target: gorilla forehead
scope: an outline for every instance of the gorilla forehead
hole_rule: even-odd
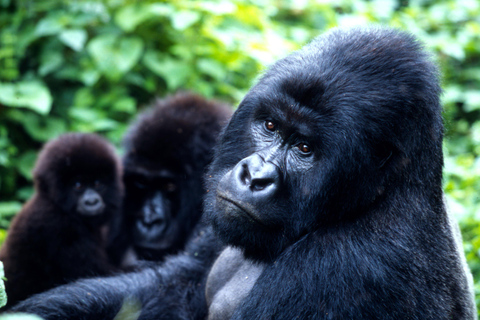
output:
[[[35,177],[50,175],[49,172],[57,172],[59,176],[67,175],[69,177],[73,175],[80,176],[86,175],[91,176],[102,176],[109,175],[113,177],[119,172],[120,166],[113,147],[104,139],[94,134],[74,133],[69,133],[47,143],[40,154],[38,158],[34,172]]]
[[[381,141],[390,140],[402,141],[413,140],[413,135],[423,134],[421,130],[411,130],[417,126],[423,127],[437,143],[441,143],[443,134],[439,103],[438,71],[429,56],[412,36],[393,29],[388,30],[372,27],[364,29],[347,29],[337,28],[316,39],[300,50],[275,63],[265,74],[249,93],[240,106],[239,111],[249,113],[253,108],[257,114],[259,106],[271,106],[263,109],[275,114],[279,109],[291,123],[307,122],[320,135],[324,132]]]
[[[347,29],[337,28],[314,40],[307,46],[274,64],[267,72],[254,90],[262,92],[271,91],[288,95],[304,106],[316,109],[340,108],[345,105],[358,107],[357,110],[365,112],[375,106],[388,106],[393,109],[402,101],[402,107],[395,112],[406,112],[406,108],[416,107],[411,102],[436,100],[440,90],[438,86],[432,87],[433,91],[426,95],[425,86],[437,85],[438,81],[429,81],[437,78],[437,70],[419,44],[410,35],[392,30],[380,30],[374,27],[365,29]]]

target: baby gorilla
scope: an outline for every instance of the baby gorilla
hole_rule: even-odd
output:
[[[0,258],[5,267],[8,307],[34,294],[79,278],[97,275],[105,275],[114,269],[108,262],[103,236],[104,228],[111,218],[119,214],[122,199],[123,187],[120,175],[120,165],[112,147],[100,137],[92,134],[74,134],[65,135],[46,144],[39,156],[34,170],[35,194],[14,219],[9,230],[8,236],[0,252]]]
[[[211,162],[213,155],[213,148],[220,130],[230,117],[232,112],[228,105],[210,100],[191,93],[182,93],[156,101],[151,108],[142,113],[130,128],[124,140],[125,154],[123,158],[125,191],[124,211],[124,221],[111,242],[109,253],[113,262],[125,266],[134,263],[136,259],[155,261],[161,260],[168,254],[175,253],[182,249],[200,218],[202,211],[202,201],[205,190],[203,186],[203,178],[207,165]]]

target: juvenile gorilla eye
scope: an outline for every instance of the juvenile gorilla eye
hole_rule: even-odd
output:
[[[311,152],[311,149],[309,145],[301,143],[297,146],[299,150],[303,153],[307,154]]]
[[[275,129],[275,124],[271,121],[266,121],[265,124],[266,129],[270,131],[274,131]]]
[[[171,182],[169,184],[168,182],[165,186],[165,190],[168,192],[172,192],[176,190],[177,188],[176,184],[175,184]]]
[[[77,182],[74,183],[74,186],[76,190],[81,190],[83,186],[82,187],[82,183],[77,181]]]
[[[95,180],[94,185],[95,188],[100,188],[101,186],[101,182],[99,180]]]
[[[134,186],[138,189],[145,189],[146,187],[147,186],[143,183],[138,181],[134,181]]]

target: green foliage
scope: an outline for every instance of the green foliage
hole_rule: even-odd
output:
[[[99,132],[118,145],[130,119],[156,96],[163,96],[178,90],[192,90],[208,97],[219,98],[237,104],[265,66],[304,44],[316,35],[333,26],[372,23],[386,24],[408,30],[424,41],[442,68],[443,79],[446,132],[445,149],[445,187],[449,209],[460,221],[464,236],[467,257],[480,290],[480,147],[480,0],[457,1],[453,0],[279,0],[143,0],[106,0],[74,1],[46,0],[0,0],[0,228],[6,228],[11,218],[32,194],[31,169],[38,151],[44,142],[67,131]],[[0,244],[6,232],[0,230]]]
[[[16,313],[18,314],[14,314],[4,315],[0,316],[0,320],[42,320],[42,318],[32,314],[28,314]]]
[[[4,271],[3,264],[0,260],[0,308],[6,305],[7,301],[7,298],[5,290],[4,281]]]

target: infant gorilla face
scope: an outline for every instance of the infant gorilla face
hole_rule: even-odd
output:
[[[103,213],[105,208],[105,203],[102,197],[101,192],[102,187],[101,183],[97,179],[93,183],[85,182],[83,183],[79,181],[75,182],[74,191],[77,197],[77,202],[76,209],[77,213],[87,216],[92,216],[99,215]]]

